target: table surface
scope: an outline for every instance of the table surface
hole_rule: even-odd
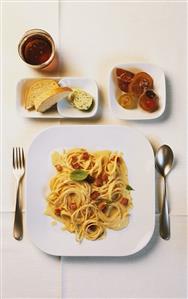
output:
[[[2,122],[3,128],[3,168],[3,186],[1,212],[3,222],[2,232],[4,237],[3,248],[4,259],[3,268],[3,298],[186,298],[187,294],[186,286],[187,258],[186,247],[187,212],[186,205],[186,171],[187,167],[186,154],[186,101],[187,97],[186,84],[186,21],[187,11],[185,2],[108,2],[63,2],[59,1],[45,2],[11,2],[5,1],[3,5],[3,21],[2,42],[3,58],[2,62],[3,88]],[[158,232],[158,214],[156,214],[156,228],[152,240],[145,249],[133,256],[124,258],[80,258],[64,258],[60,259],[44,254],[34,247],[25,229],[23,242],[16,242],[12,237],[12,228],[15,200],[15,182],[12,173],[11,159],[12,147],[16,145],[23,146],[27,153],[33,138],[40,130],[54,125],[79,124],[120,124],[129,126],[139,130],[149,139],[154,149],[164,143],[169,144],[173,149],[175,156],[174,168],[168,178],[172,231],[172,239],[167,242],[160,239]],[[17,81],[24,78],[46,76],[86,76],[95,78],[99,87],[101,112],[96,119],[88,120],[35,120],[23,119],[17,114],[15,102]],[[167,105],[165,113],[159,119],[150,121],[121,121],[114,118],[111,114],[108,102],[108,85],[109,71],[115,64],[141,61],[158,65],[164,70],[166,76],[167,94]],[[41,72],[32,70],[22,63],[18,56],[16,49],[19,39],[26,30],[36,27],[46,29],[54,38],[59,56],[59,65],[55,72]],[[161,197],[161,180],[157,177],[156,185],[157,189],[156,198],[157,207]]]

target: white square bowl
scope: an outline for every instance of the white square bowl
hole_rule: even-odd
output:
[[[58,84],[62,87],[63,87],[67,86],[71,88],[80,88],[87,92],[92,96],[94,100],[94,104],[91,110],[87,111],[82,111],[77,109],[71,105],[72,104],[65,100],[58,102],[57,107],[58,112],[62,118],[91,118],[95,116],[97,112],[98,108],[98,88],[96,83],[95,80],[89,78],[83,77],[65,77],[59,81]]]
[[[165,110],[166,102],[166,92],[165,75],[163,71],[157,66],[151,64],[137,63],[129,63],[127,64],[121,64],[114,66],[110,72],[109,85],[109,99],[112,113],[115,117],[119,119],[136,120],[148,120],[155,119],[161,116]],[[117,102],[117,98],[123,93],[119,88],[117,83],[116,74],[116,68],[122,68],[126,70],[132,71],[133,73],[137,73],[142,71],[147,73],[151,75],[153,79],[154,83],[154,90],[159,97],[159,109],[152,113],[145,111],[139,107],[135,109],[128,109],[130,110],[124,108]]]

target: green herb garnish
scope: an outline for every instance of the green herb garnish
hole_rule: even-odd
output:
[[[74,181],[82,181],[86,179],[88,175],[88,172],[84,170],[79,169],[77,170],[72,171],[70,175],[70,179]]]
[[[127,185],[126,188],[126,190],[130,191],[133,190],[135,190],[129,185]]]

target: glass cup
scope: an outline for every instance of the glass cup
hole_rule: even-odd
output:
[[[28,31],[27,31],[22,38],[18,46],[18,52],[21,58],[25,63],[33,68],[37,69],[41,69],[46,67],[53,61],[55,54],[55,45],[53,40],[49,33],[41,29],[32,29]]]

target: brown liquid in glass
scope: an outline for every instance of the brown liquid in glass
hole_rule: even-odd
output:
[[[23,46],[22,53],[24,58],[27,63],[34,65],[39,65],[47,61],[50,57],[52,53],[52,47],[49,41],[44,37],[43,37],[36,35],[37,36],[33,36],[27,39]]]

